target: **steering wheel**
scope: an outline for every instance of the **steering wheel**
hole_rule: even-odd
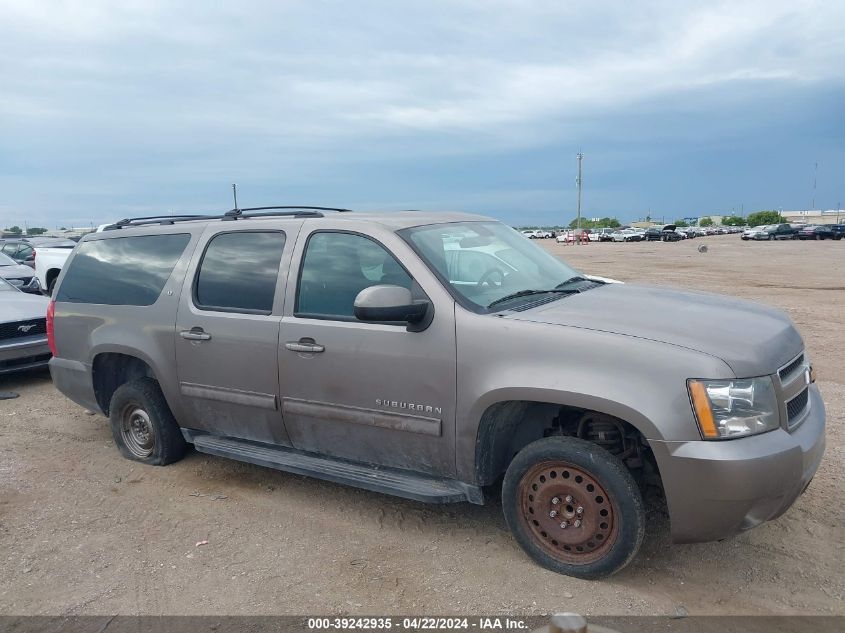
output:
[[[485,284],[498,288],[504,284],[505,278],[504,272],[498,268],[490,268],[482,274],[477,283],[477,288],[482,289]],[[496,275],[500,276],[498,283],[494,283],[492,279]]]

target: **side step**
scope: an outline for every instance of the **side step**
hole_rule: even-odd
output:
[[[203,434],[195,434],[183,428],[186,439],[193,442],[197,451],[298,474],[428,503],[444,504],[469,501],[478,505],[484,502],[481,488],[453,480],[436,478],[423,474],[363,464],[297,451],[292,449]]]

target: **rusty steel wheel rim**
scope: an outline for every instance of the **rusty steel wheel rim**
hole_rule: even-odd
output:
[[[537,545],[552,557],[562,562],[572,564],[587,564],[602,558],[613,546],[618,534],[618,513],[614,503],[598,480],[586,469],[558,461],[546,461],[537,464],[528,470],[521,479],[519,485],[519,516]]]

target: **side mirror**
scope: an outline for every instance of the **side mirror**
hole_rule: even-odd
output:
[[[376,285],[364,289],[357,296],[354,302],[354,316],[361,321],[384,322],[395,322],[418,323],[425,318],[430,306],[428,301],[414,301],[409,289],[393,285]]]

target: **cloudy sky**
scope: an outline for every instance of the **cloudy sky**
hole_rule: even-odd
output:
[[[813,201],[814,164],[818,162],[815,206],[834,209],[845,197],[845,3],[767,0],[760,2],[610,2],[599,0],[266,1],[208,2],[2,0],[0,8],[0,224],[83,225],[148,213],[219,211],[231,207],[231,182],[238,182],[240,205],[311,204],[383,209],[400,208],[460,209],[490,214],[515,224],[567,222],[574,217],[576,152],[584,151],[584,215],[675,217],[766,208],[807,209]]]

